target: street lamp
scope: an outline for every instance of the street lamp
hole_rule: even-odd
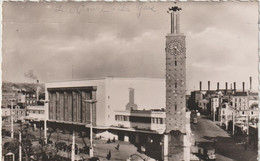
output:
[[[232,111],[232,135],[234,135],[235,131],[235,121],[236,111],[234,116],[234,111]]]
[[[16,100],[13,98],[8,100],[11,101],[11,107],[10,112],[11,110],[10,114],[11,112],[11,137],[13,140],[14,136],[14,132],[13,121],[14,120],[13,116],[14,118],[13,113],[13,102]]]
[[[94,152],[93,147],[93,135],[92,137],[93,129],[92,125],[93,127],[92,122],[92,112],[93,104],[97,102],[96,100],[86,100],[84,101],[90,104],[90,140],[89,155],[91,157],[93,157],[93,150]]]
[[[45,105],[51,101],[49,100],[40,100],[40,102],[43,102],[45,107],[45,111],[44,126],[44,139],[47,146],[48,141],[47,143],[47,125],[48,111],[47,113],[48,109],[48,106]]]
[[[20,129],[19,134],[19,161],[22,161],[22,144],[21,146],[22,142],[22,132]]]

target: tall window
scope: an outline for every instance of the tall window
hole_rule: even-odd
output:
[[[177,61],[175,61],[175,66],[177,66]]]
[[[175,88],[177,88],[177,83],[175,83]]]

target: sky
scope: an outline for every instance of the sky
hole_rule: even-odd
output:
[[[165,37],[170,31],[170,16],[167,12],[168,8],[176,5],[172,2],[112,2],[42,2],[38,3],[30,2],[3,2],[3,26],[2,73],[3,81],[18,82],[36,82],[36,78],[43,82],[50,82],[58,80],[65,80],[106,77],[106,76],[127,77],[165,78]],[[221,88],[225,88],[225,82],[231,83],[236,82],[237,89],[242,89],[242,82],[246,82],[246,88],[249,88],[249,76],[253,77],[253,89],[257,90],[258,62],[258,2],[181,2],[176,4],[182,8],[180,24],[181,30],[186,36],[186,67],[187,87],[188,91],[199,89],[199,81],[203,81],[203,89],[207,89],[207,81],[211,81],[211,89],[216,89],[218,81]]]

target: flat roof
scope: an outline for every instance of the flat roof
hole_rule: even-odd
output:
[[[143,77],[120,77],[108,76],[106,77],[100,77],[90,78],[74,79],[62,80],[58,80],[47,82],[45,83],[51,83],[62,82],[66,82],[79,81],[83,81],[94,80],[98,80],[113,79],[132,79],[139,80],[137,79],[142,80],[165,80],[165,78],[159,78]]]

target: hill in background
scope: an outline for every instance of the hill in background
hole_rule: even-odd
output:
[[[10,93],[14,92],[15,93],[22,89],[29,92],[33,91],[37,91],[36,90],[37,85],[40,86],[40,91],[38,92],[43,93],[44,93],[45,87],[43,83],[18,83],[6,82],[2,82],[2,93]]]

